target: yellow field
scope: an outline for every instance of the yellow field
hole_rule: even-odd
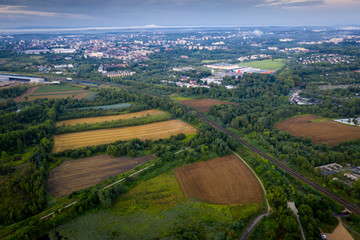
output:
[[[176,135],[180,133],[189,134],[196,133],[196,129],[190,125],[179,120],[169,120],[145,125],[128,127],[97,130],[65,134],[57,135],[54,136],[54,144],[53,151],[54,153],[63,151],[67,149],[74,149],[89,146],[105,144],[111,143],[120,140],[128,140],[136,138],[143,140],[150,139],[154,139],[167,138],[173,135]]]
[[[56,122],[56,126],[58,127],[63,125],[64,123],[66,127],[67,126],[70,125],[83,124],[87,123],[88,124],[102,122],[115,120],[126,119],[130,119],[136,117],[145,117],[149,115],[150,116],[164,114],[165,112],[160,110],[152,109],[154,110],[149,110],[132,113],[119,115],[103,116],[87,118],[72,119],[68,120],[60,121]]]

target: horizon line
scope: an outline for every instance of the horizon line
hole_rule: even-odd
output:
[[[149,25],[136,26],[120,27],[67,27],[61,28],[57,27],[51,28],[28,28],[30,29],[24,28],[12,28],[6,29],[0,28],[0,32],[7,33],[15,33],[38,32],[54,32],[59,31],[63,32],[70,31],[78,31],[101,30],[115,30],[138,29],[161,29],[174,28],[172,29],[181,28],[230,28],[253,27],[333,27],[344,28],[344,30],[360,30],[360,25],[356,24],[349,25],[257,25],[225,26],[168,26],[156,25],[153,24]]]

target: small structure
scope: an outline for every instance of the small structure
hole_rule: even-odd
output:
[[[352,180],[352,181],[356,181],[359,180],[359,176],[357,174],[351,173],[344,173],[344,176]]]

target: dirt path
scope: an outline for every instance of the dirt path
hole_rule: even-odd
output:
[[[242,157],[235,152],[233,151],[234,154],[246,165],[257,179],[261,186],[264,193],[265,201],[266,199],[267,208],[267,212],[270,212],[271,210],[271,208],[268,201],[267,196],[266,190],[264,186],[263,185],[263,184],[260,179],[257,175],[253,170]]]
[[[18,97],[14,98],[15,101],[18,102],[24,101],[26,96],[29,96],[33,94],[40,86],[38,86],[31,88],[27,89],[27,91],[25,93]]]
[[[262,219],[262,218],[270,215],[270,213],[266,213],[264,214],[263,214],[259,216],[252,221],[244,232],[240,239],[241,240],[246,240],[250,233],[253,229]]]
[[[339,220],[339,224],[333,232],[334,233],[324,233],[326,236],[328,240],[354,240],[354,239],[350,234],[345,228],[340,218],[338,218]]]

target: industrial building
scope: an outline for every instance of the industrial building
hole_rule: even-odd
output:
[[[4,75],[0,74],[0,82],[13,81],[17,81],[31,83],[37,84],[38,83],[44,83],[45,81],[45,79],[44,78],[32,77],[28,76],[12,75]]]

